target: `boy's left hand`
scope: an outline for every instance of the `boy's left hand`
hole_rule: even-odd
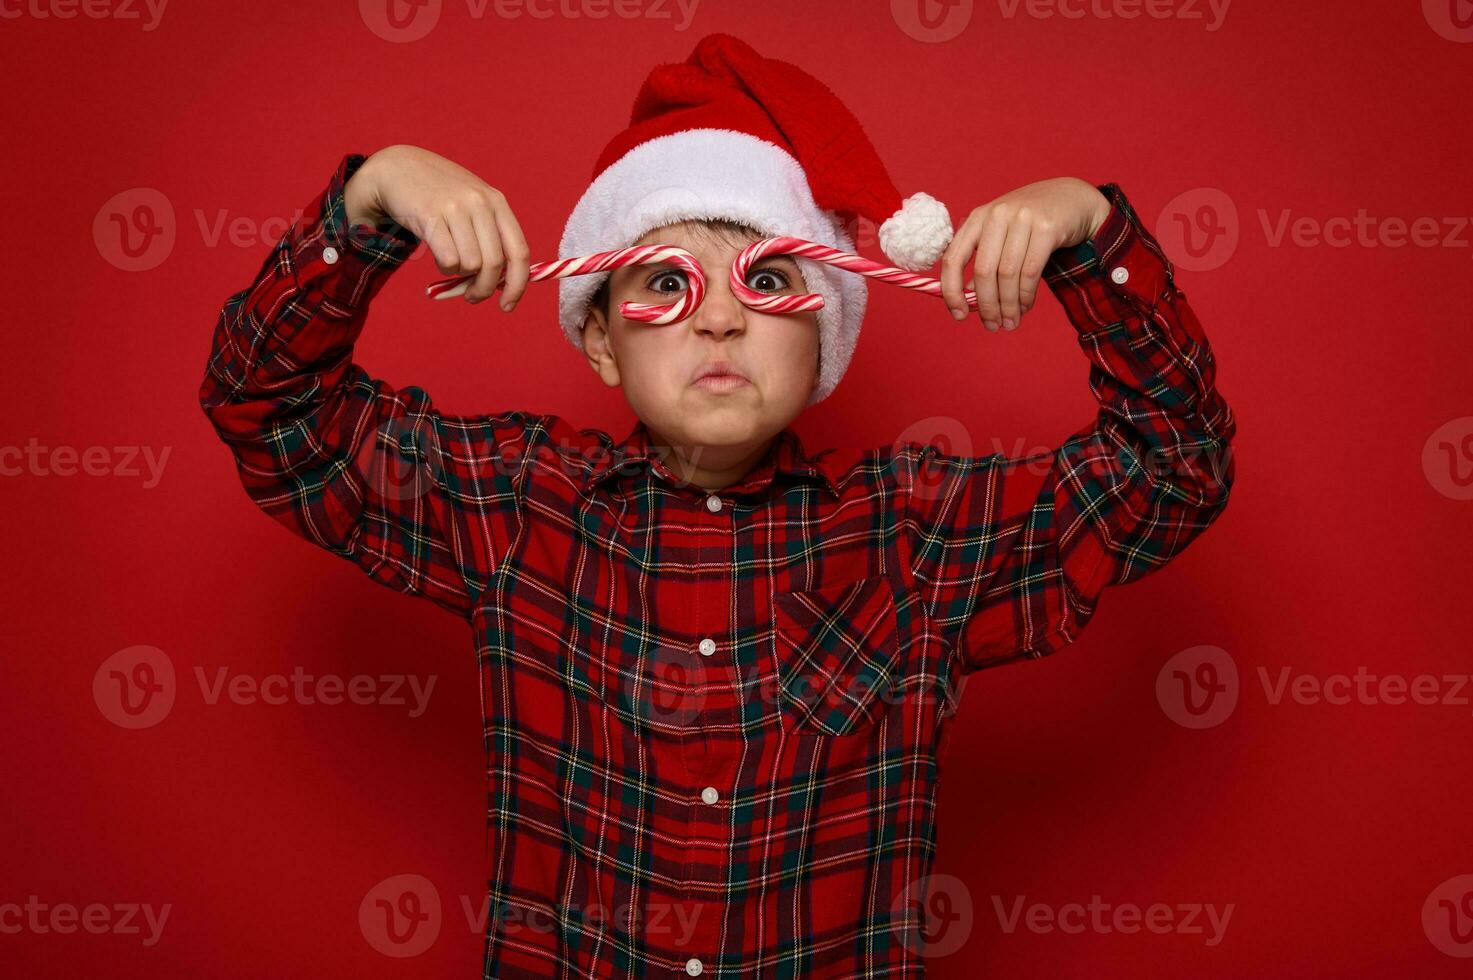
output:
[[[1057,249],[1074,246],[1093,237],[1109,214],[1111,203],[1093,184],[1078,178],[1059,177],[1028,184],[975,209],[961,225],[942,257],[941,285],[943,297],[958,321],[966,316],[962,273],[969,259],[974,259],[972,277],[978,303],[978,314],[989,330],[1014,329],[1035,301],[1039,279],[1051,254]]]

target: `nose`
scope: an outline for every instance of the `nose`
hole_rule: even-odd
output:
[[[744,330],[746,308],[731,289],[726,277],[716,276],[707,279],[707,291],[700,305],[692,317],[693,329],[698,333],[720,340]]]

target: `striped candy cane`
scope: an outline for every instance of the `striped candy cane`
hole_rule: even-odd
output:
[[[936,296],[941,296],[941,280],[886,265],[823,245],[794,237],[780,236],[759,241],[742,250],[732,265],[730,281],[732,289],[744,305],[757,311],[773,313],[805,312],[821,309],[824,305],[822,297],[816,294],[803,294],[782,296],[765,294],[746,286],[746,276],[752,265],[766,256],[782,254],[811,259],[875,279]],[[969,289],[962,293],[967,306],[974,311],[977,307],[976,291]]]
[[[670,304],[620,303],[620,313],[628,319],[658,325],[678,322],[690,316],[701,304],[706,290],[706,280],[703,268],[693,254],[676,246],[653,244],[607,251],[583,257],[535,263],[530,268],[529,282],[558,279],[607,271],[632,265],[671,264],[684,271],[688,276],[689,288]],[[462,295],[475,276],[466,276],[437,281],[426,287],[426,295],[435,299],[448,299]],[[504,274],[498,284],[498,289],[505,285]]]

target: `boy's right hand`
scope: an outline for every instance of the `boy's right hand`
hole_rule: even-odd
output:
[[[426,149],[397,143],[368,156],[344,187],[348,224],[376,225],[387,218],[408,229],[427,244],[440,271],[447,276],[476,276],[463,295],[468,302],[477,303],[493,294],[505,274],[500,308],[509,312],[518,302],[529,280],[530,254],[518,222],[503,194],[463,167]]]

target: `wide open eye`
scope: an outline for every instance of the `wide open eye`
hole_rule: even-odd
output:
[[[684,271],[667,269],[656,272],[646,282],[646,288],[654,292],[668,295],[682,291],[688,287],[688,277]]]
[[[790,286],[789,278],[782,272],[774,268],[759,268],[748,271],[746,282],[747,286],[759,292],[778,292]]]

